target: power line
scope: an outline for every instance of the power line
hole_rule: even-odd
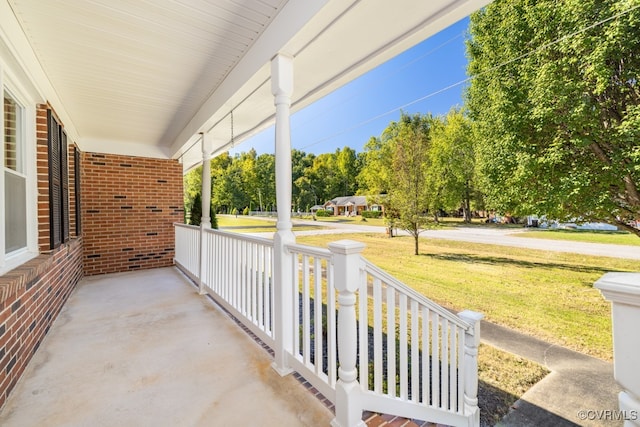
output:
[[[618,18],[639,8],[639,4],[581,29],[540,46],[530,51],[492,67],[480,73],[473,75],[443,88],[437,90],[386,112],[375,116],[350,127],[342,130],[313,142],[301,148],[303,150],[323,142],[327,141],[354,130],[379,119],[404,109],[410,106],[447,91],[470,81],[474,78],[482,75],[487,74],[512,63],[523,59],[539,51],[550,47],[592,29]]]
[[[343,105],[347,102],[376,87],[380,86],[383,82],[387,80],[416,63],[434,54],[434,53],[450,44],[457,39],[464,36],[465,32],[461,32],[430,50],[415,58],[384,76],[383,76],[372,82],[361,90],[354,93],[350,96],[343,100],[340,104]],[[301,127],[310,122],[317,120],[317,118],[329,112],[333,111],[333,108],[328,107],[323,111],[321,111],[308,120],[297,125],[297,127]]]

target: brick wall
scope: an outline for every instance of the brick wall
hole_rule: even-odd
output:
[[[40,252],[46,252],[50,250],[51,240],[50,241],[49,180],[48,149],[48,133],[47,112],[51,107],[46,104],[39,104],[36,111],[37,165],[38,205],[38,243]],[[72,141],[68,141],[68,150],[67,155],[69,195],[69,223],[70,227],[69,234],[70,238],[78,237],[76,231],[76,211],[75,194],[76,190],[74,177],[75,173],[74,150],[76,146]],[[52,114],[60,121],[52,110]]]
[[[49,220],[50,216],[49,207],[48,146],[47,141],[48,135],[47,112],[49,106],[45,104],[39,104],[36,111],[37,165],[38,206],[38,243],[40,251],[43,252],[50,250],[50,231]]]
[[[174,254],[174,237],[173,222],[183,222],[183,187],[182,166],[177,161],[94,153],[83,153],[80,164],[81,172],[81,186],[82,233],[84,244],[84,274],[91,275],[160,267],[172,265]]]
[[[18,380],[72,291],[82,276],[82,239],[73,239],[62,245],[52,253],[41,255],[0,277],[0,408]]]
[[[50,106],[46,104],[39,104],[36,113],[36,132],[38,223],[38,245],[41,254],[0,277],[0,405],[1,407],[18,380],[69,296],[83,275],[82,264],[83,241],[75,235],[75,229],[70,229],[70,240],[54,250],[50,249],[50,232],[48,150],[47,138],[48,134],[47,113]],[[75,193],[75,186],[73,182],[73,169],[70,169],[69,191]],[[70,216],[75,216],[75,202],[69,209]],[[69,141],[69,150],[73,152],[73,144]]]

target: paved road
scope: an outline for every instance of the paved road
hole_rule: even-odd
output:
[[[640,246],[591,243],[533,238],[519,237],[520,233],[534,232],[523,229],[506,229],[475,227],[459,227],[454,229],[430,230],[421,233],[421,238],[432,238],[471,242],[550,251],[629,259],[640,260]],[[293,219],[294,224],[322,226],[329,227],[329,230],[309,230],[296,232],[296,235],[303,235],[324,233],[333,234],[360,232],[369,233],[386,233],[386,227],[344,223],[298,220]],[[398,229],[399,235],[407,233]]]

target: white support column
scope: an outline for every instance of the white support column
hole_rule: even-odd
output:
[[[293,89],[293,58],[279,54],[272,59],[271,66],[271,88],[276,109],[275,126],[275,170],[276,180],[277,222],[276,226],[277,231],[274,237],[274,287],[275,301],[274,312],[275,358],[274,367],[282,376],[292,372],[287,362],[288,354],[293,352],[293,330],[294,326],[293,311],[294,292],[293,285],[293,257],[286,249],[286,245],[296,241],[292,231],[291,212],[292,184],[290,122],[290,113],[291,97]]]
[[[640,426],[640,371],[637,366],[640,358],[640,334],[637,329],[640,324],[640,273],[607,273],[595,283],[595,287],[599,289],[605,298],[612,303],[612,318],[614,361],[614,377],[623,390],[619,394],[619,402],[620,416],[624,418],[624,427],[635,427]]]
[[[213,143],[211,135],[207,134],[202,134],[202,151],[203,161],[202,170],[201,197],[202,207],[201,228],[211,228],[211,214],[210,210],[211,202],[211,166],[210,162],[213,149]]]
[[[329,244],[334,268],[335,287],[338,292],[339,309],[338,314],[338,357],[339,361],[338,380],[336,384],[335,417],[330,424],[334,427],[347,427],[366,426],[362,419],[362,408],[360,400],[360,385],[357,379],[357,344],[358,340],[356,316],[356,292],[359,286],[360,271],[362,262],[361,253],[365,245],[359,242],[348,240],[340,240]]]
[[[199,283],[199,294],[206,294],[205,284],[206,286],[206,278],[208,274],[208,255],[205,234],[205,229],[211,228],[211,214],[210,210],[211,202],[211,170],[210,162],[213,149],[213,142],[210,134],[202,134],[202,142],[201,140],[203,161],[202,167],[201,198],[201,209],[202,213],[200,225],[200,248]]]
[[[458,313],[458,316],[473,327],[469,331],[465,332],[464,359],[464,405],[464,415],[472,415],[470,426],[479,426],[479,416],[480,414],[478,404],[478,349],[480,342],[480,321],[484,316],[480,313],[466,310]]]

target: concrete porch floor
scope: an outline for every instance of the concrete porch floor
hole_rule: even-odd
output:
[[[267,352],[207,298],[201,297],[187,279],[173,267],[84,278],[73,293],[0,413],[0,426],[234,426],[254,425],[275,426],[328,426],[333,413],[291,375],[282,378],[270,367],[272,359]]]

